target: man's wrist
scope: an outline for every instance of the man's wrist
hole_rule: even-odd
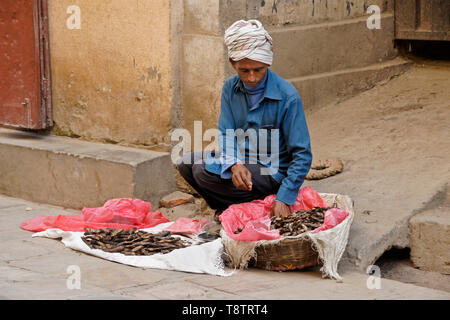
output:
[[[234,172],[234,169],[238,166],[243,164],[239,162],[238,162],[236,163],[235,164],[231,166],[230,170],[232,171],[230,172]]]

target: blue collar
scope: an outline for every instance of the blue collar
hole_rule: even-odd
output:
[[[243,82],[243,86],[246,90],[248,92],[251,94],[253,93],[262,92],[264,91],[264,88],[266,84],[268,76],[268,73],[267,70],[263,80],[261,82],[257,87],[249,87],[244,83]]]
[[[266,72],[265,89],[264,94],[264,98],[267,98],[275,100],[282,100],[282,99],[279,88],[278,89],[277,77],[279,77],[268,68]],[[242,91],[245,94],[246,90],[243,83],[239,78],[237,75],[237,80],[233,88],[235,91],[238,90]]]

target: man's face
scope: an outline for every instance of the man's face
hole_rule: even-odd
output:
[[[249,87],[255,87],[259,85],[264,78],[268,67],[268,65],[258,61],[251,60],[247,58],[245,58],[236,62],[235,62],[230,59],[231,64],[236,71],[240,79]]]

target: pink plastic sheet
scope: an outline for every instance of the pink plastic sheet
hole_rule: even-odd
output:
[[[345,220],[349,214],[348,212],[340,209],[334,208],[330,209],[325,212],[324,220],[324,223],[318,228],[312,231],[312,233],[316,233],[322,231],[330,229],[341,223],[341,222]]]
[[[182,217],[180,217],[172,224],[168,227],[163,230],[164,231],[168,231],[174,233],[191,233],[196,234],[200,232],[206,225],[206,224],[211,221],[205,218],[193,219]]]
[[[101,207],[95,208],[84,208],[81,215],[38,216],[22,223],[21,228],[25,230],[36,232],[43,231],[52,228],[57,228],[66,231],[76,231],[83,232],[86,228],[99,229],[105,228],[124,229],[136,228],[139,229],[153,227],[161,223],[170,222],[170,220],[163,216],[160,211],[151,212],[152,207],[150,203],[139,199],[127,198],[118,198],[109,200]]]

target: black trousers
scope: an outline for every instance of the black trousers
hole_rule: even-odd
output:
[[[258,199],[262,199],[271,194],[276,194],[280,186],[270,175],[261,175],[261,165],[257,164],[243,164],[248,168],[252,175],[252,190],[248,191],[240,190],[235,187],[231,179],[223,179],[218,175],[211,173],[206,170],[204,161],[201,161],[203,153],[200,151],[187,153],[178,161],[177,166],[178,170],[183,177],[205,200],[211,208],[221,211],[227,209],[229,205],[238,203],[249,202]]]

